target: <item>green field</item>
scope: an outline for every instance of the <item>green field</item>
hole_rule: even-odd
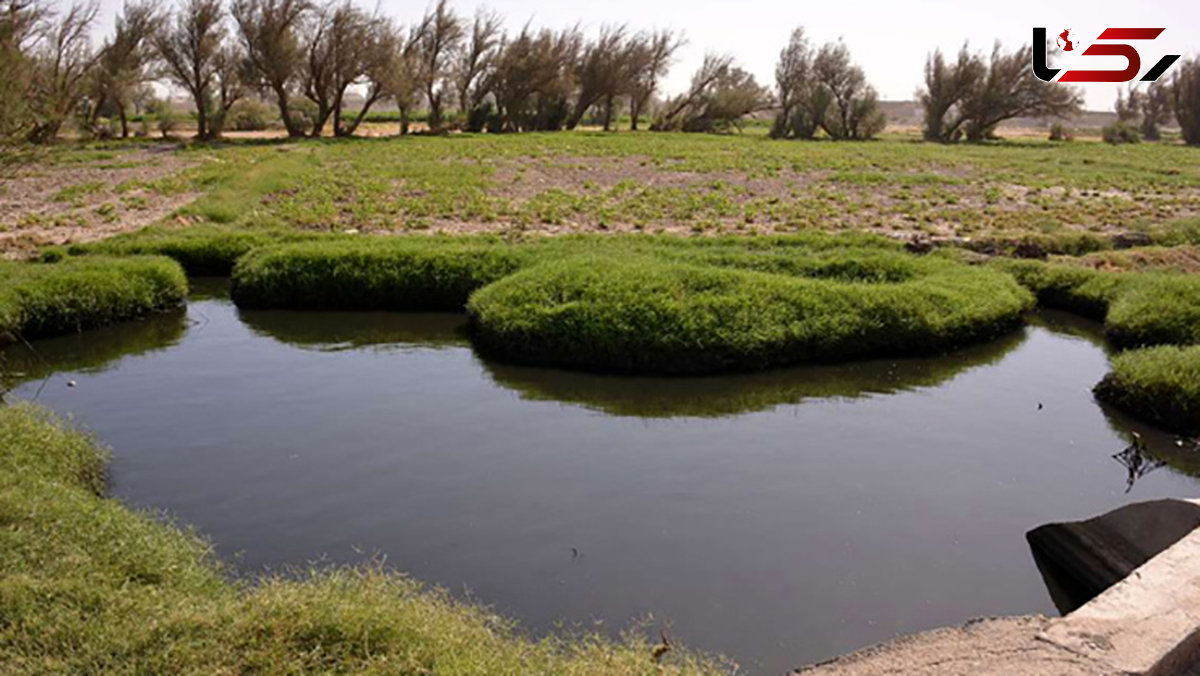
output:
[[[949,146],[897,136],[861,143],[771,141],[759,133],[736,136],[577,132],[573,133],[289,141],[264,140],[170,147],[148,142],[56,146],[22,169],[1,191],[0,246],[11,260],[0,264],[0,331],[6,341],[76,331],[178,306],[186,292],[185,273],[233,275],[233,301],[246,308],[467,311],[476,347],[498,360],[493,377],[506,379],[504,361],[636,373],[696,373],[937,352],[990,340],[1018,326],[1035,305],[1060,308],[1100,321],[1119,356],[1096,396],[1148,421],[1182,433],[1200,430],[1196,344],[1200,342],[1200,151],[1178,145],[1021,141]],[[643,634],[615,642],[598,636],[529,638],[511,623],[380,568],[309,571],[291,578],[229,584],[201,540],[103,498],[103,458],[92,442],[31,407],[0,407],[0,507],[8,517],[0,535],[0,673],[235,673],[588,674],[727,673],[727,669],[675,648],[659,666]],[[768,400],[805,396],[784,382]],[[156,170],[138,179],[141,163]]]

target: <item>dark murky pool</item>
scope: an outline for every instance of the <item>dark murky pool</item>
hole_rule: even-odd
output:
[[[904,633],[987,615],[1055,612],[1025,543],[1024,531],[1047,521],[1088,517],[1138,498],[1200,495],[1200,484],[1184,472],[1200,463],[1168,437],[1140,427],[1157,454],[1172,461],[1129,483],[1129,471],[1112,456],[1126,447],[1133,423],[1096,405],[1089,389],[1106,371],[1106,354],[1093,326],[1053,314],[1000,341],[935,359],[880,361],[725,377],[678,379],[609,377],[493,364],[479,359],[459,332],[461,317],[442,315],[239,312],[226,300],[208,296],[174,316],[36,343],[43,364],[18,347],[6,353],[6,369],[25,374],[15,393],[70,414],[114,448],[112,483],[115,494],[135,505],[166,510],[211,537],[220,553],[245,572],[315,561],[353,562],[380,555],[392,566],[481,600],[541,631],[562,622],[620,628],[648,614],[693,648],[729,654],[752,673],[774,673]]]

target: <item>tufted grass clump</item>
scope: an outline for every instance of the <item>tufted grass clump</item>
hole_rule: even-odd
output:
[[[1129,348],[1167,344],[1190,344],[1200,342],[1200,276],[1166,272],[1111,272],[1064,265],[1052,265],[1029,261],[1007,261],[999,266],[1011,273],[1022,284],[1034,292],[1042,305],[1066,310],[1104,322],[1107,338],[1118,348]]]
[[[10,342],[73,332],[139,317],[180,305],[188,292],[187,279],[179,265],[169,258],[144,256],[121,258],[95,257],[64,260],[58,263],[0,262],[0,342]]]
[[[471,292],[516,270],[528,260],[528,252],[502,243],[469,239],[456,241],[444,238],[383,238],[370,240],[314,242],[269,247],[253,251],[240,260],[233,270],[231,296],[239,306],[253,308],[331,309],[342,310],[461,310]]]
[[[993,270],[973,268],[943,259],[879,256],[877,273],[862,252],[821,253],[811,260],[763,272],[745,261],[711,265],[643,257],[580,256],[541,263],[477,291],[467,304],[475,343],[488,354],[511,361],[591,369],[678,374],[757,369],[809,361],[831,361],[863,356],[929,353],[995,337],[1019,325],[1022,313],[1032,306],[1032,297],[1009,277]]]
[[[1185,434],[1200,433],[1200,346],[1162,346],[1124,352],[1113,359],[1111,372],[1093,389],[1097,398],[1169,430]]]
[[[296,571],[289,575],[230,581],[208,544],[195,534],[134,511],[104,495],[104,453],[92,441],[42,409],[22,404],[0,408],[0,555],[0,671],[8,676],[52,674],[435,674],[447,676],[550,674],[571,676],[703,676],[732,673],[732,666],[675,648],[657,665],[643,632],[632,631],[618,641],[592,634],[530,637],[509,620],[378,566]]]

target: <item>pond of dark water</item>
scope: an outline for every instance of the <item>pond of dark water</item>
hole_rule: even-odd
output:
[[[131,505],[162,510],[200,529],[240,571],[386,556],[386,564],[490,605],[536,631],[577,623],[617,630],[647,616],[689,647],[729,655],[751,673],[772,674],[904,633],[989,615],[1055,612],[1024,540],[1025,531],[1048,521],[1090,517],[1133,500],[1200,496],[1200,485],[1185,472],[1200,462],[1165,436],[1098,406],[1089,389],[1106,372],[1107,354],[1094,325],[1050,313],[1000,341],[936,358],[874,361],[744,375],[678,379],[616,377],[501,365],[479,359],[461,333],[462,318],[454,315],[242,312],[217,295],[194,298],[186,312],[41,342],[5,351],[6,369],[25,374],[13,393],[69,414],[113,448],[112,491]],[[1115,458],[1136,428],[1146,436],[1155,455],[1172,461],[1130,482],[1126,464]]]

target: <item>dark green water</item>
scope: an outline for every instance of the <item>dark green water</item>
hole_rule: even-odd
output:
[[[7,371],[20,373],[13,394],[71,414],[114,448],[111,489],[130,504],[166,510],[211,537],[220,553],[244,571],[316,561],[351,562],[382,554],[390,565],[495,606],[538,631],[569,623],[601,623],[614,631],[648,614],[691,647],[728,654],[752,673],[771,674],[904,633],[988,615],[1055,612],[1024,541],[1024,531],[1048,521],[1089,517],[1135,499],[1200,495],[1198,481],[1169,465],[1151,471],[1127,488],[1128,472],[1113,456],[1128,445],[1127,431],[1138,428],[1176,468],[1200,467],[1200,456],[1095,404],[1088,390],[1106,372],[1106,355],[1093,326],[1056,314],[995,343],[933,359],[893,360],[694,379],[622,378],[499,365],[481,361],[458,332],[462,318],[444,315],[242,312],[211,294],[193,300],[187,312],[35,344],[43,362],[21,347],[4,353]]]

